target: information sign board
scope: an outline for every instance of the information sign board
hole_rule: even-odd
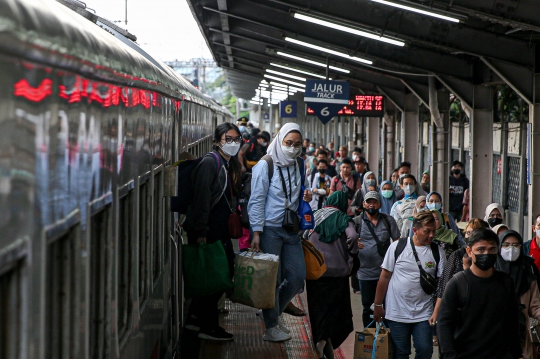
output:
[[[297,102],[295,101],[281,101],[280,104],[280,117],[283,118],[296,118],[297,116]]]
[[[331,120],[349,101],[349,83],[345,81],[315,80],[306,80],[306,85],[304,97],[304,100],[309,108],[313,110],[312,114],[316,116],[325,124]]]
[[[384,96],[380,95],[356,95],[348,100],[348,104],[344,106],[338,111],[337,116],[348,116],[371,117],[384,117],[384,104],[385,100]],[[306,115],[315,115],[315,111],[310,107],[308,106],[306,113]]]

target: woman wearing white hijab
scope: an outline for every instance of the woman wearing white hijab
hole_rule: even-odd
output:
[[[486,208],[484,220],[489,224],[490,228],[492,228],[498,225],[503,223],[504,219],[504,210],[502,206],[497,203],[493,203],[489,205]]]
[[[277,279],[275,307],[270,309],[264,309],[263,313],[266,329],[263,339],[269,341],[283,341],[291,339],[288,329],[284,326],[279,318],[286,306],[302,287],[305,279],[305,265],[299,232],[290,232],[283,227],[286,208],[297,212],[300,203],[301,185],[309,186],[304,175],[304,183],[301,183],[301,175],[304,170],[303,161],[299,159],[302,149],[302,133],[299,125],[294,123],[287,123],[280,130],[268,147],[267,154],[272,160],[263,158],[252,170],[251,195],[248,206],[248,210],[250,214],[250,222],[253,232],[252,249],[256,251],[261,250],[265,253],[274,254],[280,256],[280,266]],[[305,190],[303,196],[303,200],[309,203],[312,195],[310,190]],[[273,174],[269,179],[269,162],[273,167]]]

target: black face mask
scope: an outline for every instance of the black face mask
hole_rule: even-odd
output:
[[[494,268],[493,267],[497,260],[497,254],[475,254],[476,260],[474,263],[478,268],[484,271],[486,271],[492,268]]]
[[[379,211],[379,209],[372,208],[368,208],[366,211],[368,214],[373,215],[377,214]]]
[[[325,169],[319,169],[319,171],[318,169],[319,173],[324,175],[325,174],[327,170]]]
[[[498,225],[503,223],[503,220],[501,218],[495,217],[491,217],[493,218],[488,218],[488,221],[487,221],[491,228],[492,228]]]
[[[452,172],[454,175],[459,175],[461,172],[461,170],[459,169],[453,169]]]

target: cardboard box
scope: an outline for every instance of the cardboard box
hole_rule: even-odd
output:
[[[375,328],[366,328],[361,332],[356,332],[355,338],[354,355],[354,359],[372,359],[372,355],[376,330]],[[389,359],[391,355],[390,330],[386,328],[381,328],[377,337],[376,346],[376,354],[375,359]]]

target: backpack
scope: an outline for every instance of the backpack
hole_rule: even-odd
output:
[[[400,238],[394,252],[395,260],[394,264],[397,263],[397,260],[405,248],[408,243],[408,238],[406,237],[402,237],[404,238]],[[436,262],[436,273],[437,273],[440,260],[439,246],[433,242],[430,245],[431,250],[433,255]]]
[[[186,214],[188,209],[193,202],[195,189],[192,180],[192,175],[193,171],[205,157],[210,156],[214,157],[217,165],[215,174],[214,175],[214,182],[217,177],[223,165],[220,157],[217,153],[212,151],[204,156],[191,160],[180,160],[172,165],[177,167],[177,182],[178,196],[172,196],[170,200],[171,212],[177,212],[181,214]],[[215,203],[211,206],[215,205]]]

